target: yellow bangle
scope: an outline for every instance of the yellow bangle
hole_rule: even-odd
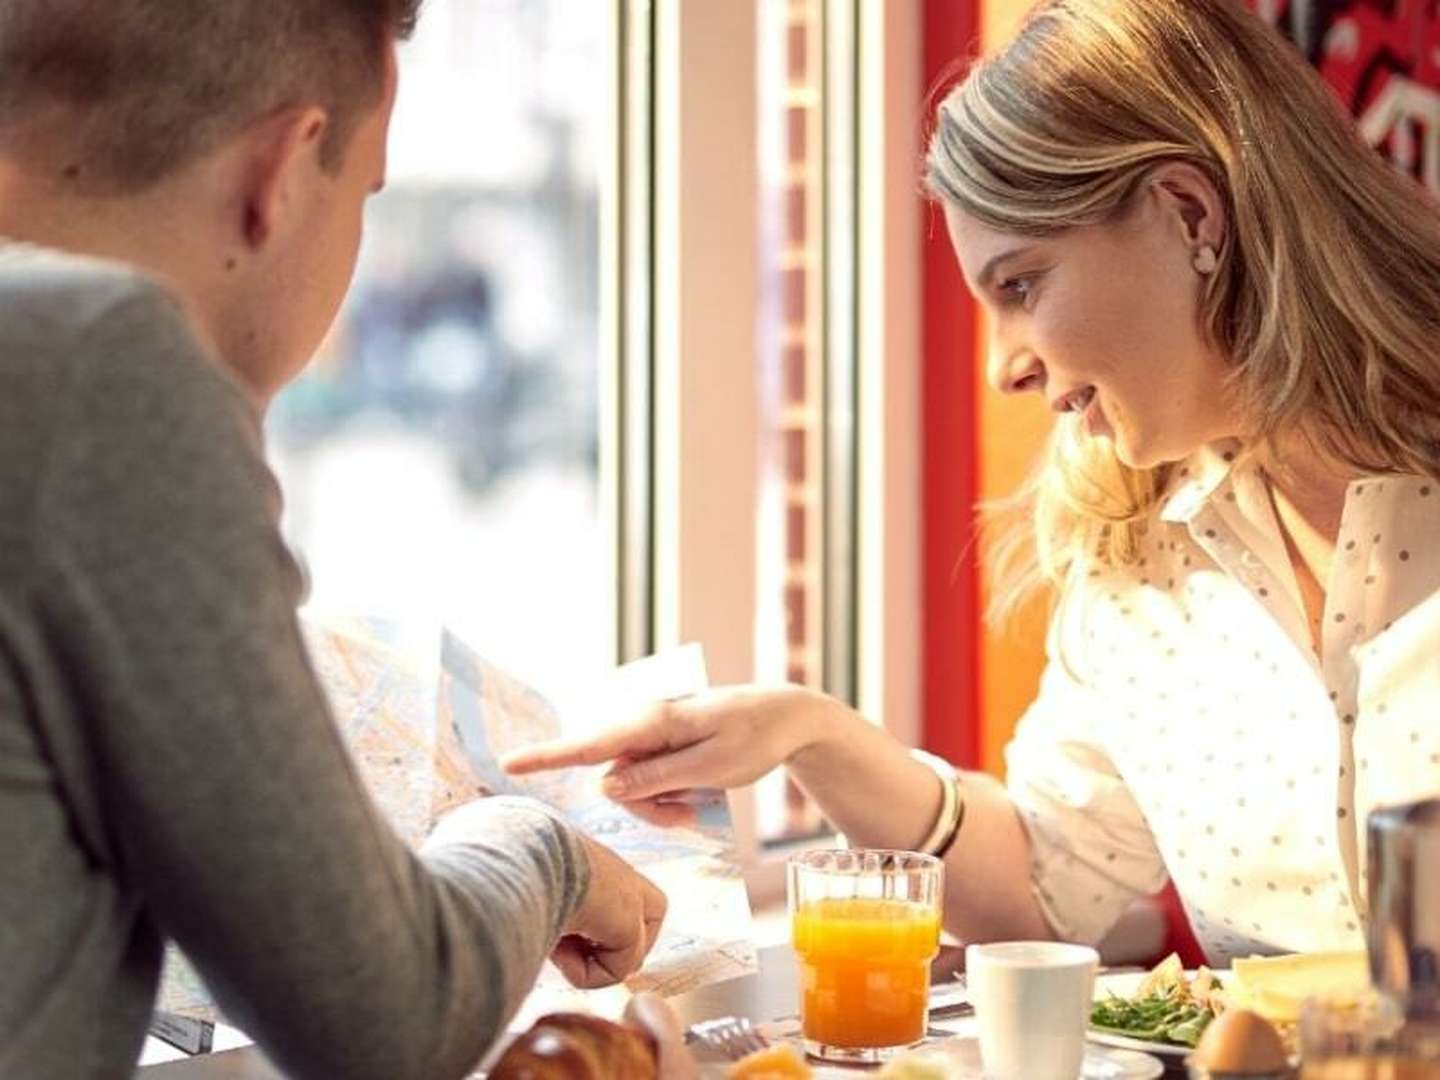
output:
[[[940,809],[928,834],[916,850],[923,853],[943,858],[953,845],[964,819],[965,805],[956,770],[947,762],[935,755],[921,749],[913,749],[909,752],[913,758],[933,771],[942,782],[942,801]]]
[[[951,783],[954,787],[956,794],[956,813],[953,824],[948,834],[932,852],[935,857],[943,860],[948,854],[959,835],[965,819],[966,805],[959,773],[952,769],[951,776]]]

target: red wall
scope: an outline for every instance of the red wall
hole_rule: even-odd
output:
[[[969,769],[980,765],[979,583],[974,556],[973,507],[978,496],[976,444],[977,415],[974,373],[976,315],[957,268],[939,209],[927,202],[922,209],[923,336],[922,417],[923,426],[923,571],[924,577],[923,734],[926,747]],[[957,64],[976,51],[979,31],[978,3],[971,0],[924,0],[924,83],[936,102],[958,73]]]

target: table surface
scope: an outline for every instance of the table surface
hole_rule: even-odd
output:
[[[744,1016],[761,1023],[796,1014],[798,978],[794,953],[788,945],[760,949],[758,973],[715,984],[669,1000],[682,1022],[687,1025],[703,1020],[726,1016]],[[135,1080],[283,1080],[282,1075],[269,1065],[255,1047],[195,1057],[186,1060],[141,1068],[135,1074]],[[931,970],[936,981],[949,980],[953,973],[963,969],[963,949],[943,946]]]
[[[760,970],[755,974],[718,983],[669,1000],[684,1024],[730,1015],[743,1016],[762,1022],[795,1014],[797,1001],[797,974],[794,954],[787,944],[759,950]],[[248,1047],[137,1069],[135,1080],[278,1080],[280,1075],[255,1047]],[[947,978],[963,965],[963,950],[944,946],[933,967],[937,978]]]

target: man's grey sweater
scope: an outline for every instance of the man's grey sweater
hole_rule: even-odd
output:
[[[0,246],[0,1079],[35,1080],[129,1077],[143,1039],[166,938],[183,946],[224,1008],[291,1076],[336,1079],[464,1076],[518,1003],[587,885],[588,870],[578,838],[534,803],[499,798],[462,807],[420,856],[409,851],[377,812],[340,740],[296,629],[299,575],[278,534],[278,490],[262,458],[257,415],[237,385],[199,343],[179,305],[159,286],[123,267],[22,246]]]

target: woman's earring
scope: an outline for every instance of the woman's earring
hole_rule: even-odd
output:
[[[1211,245],[1204,245],[1197,250],[1193,259],[1193,267],[1200,275],[1209,275],[1216,270],[1218,263],[1217,251]]]

